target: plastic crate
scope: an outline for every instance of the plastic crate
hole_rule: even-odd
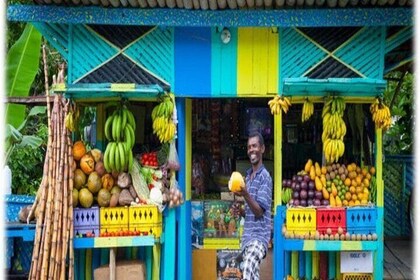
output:
[[[23,239],[21,238],[14,238],[14,256],[12,257],[11,266],[11,271],[15,273],[22,273],[26,274],[29,273],[31,265],[33,249],[34,244],[31,242],[23,241]]]
[[[371,234],[376,232],[377,211],[376,207],[350,207],[346,209],[346,217],[347,231],[351,234]]]
[[[305,208],[288,208],[286,211],[286,227],[288,231],[293,231],[294,233],[303,234],[308,233],[315,234],[316,230],[316,212],[315,208]]]
[[[33,204],[35,200],[35,196],[23,195],[6,195],[6,207],[7,211],[6,222],[17,222],[19,221],[18,216],[21,209],[22,208],[26,206],[31,205]]]
[[[129,218],[128,207],[100,207],[100,233],[104,233],[117,232],[123,230],[128,230]]]
[[[333,234],[337,233],[339,227],[343,228],[343,233],[347,232],[346,231],[346,212],[345,208],[339,207],[322,207],[316,209],[316,227],[317,231],[321,234],[325,234],[327,229],[330,228]]]
[[[99,223],[100,215],[98,207],[93,207],[89,208],[73,208],[73,217],[74,233],[75,237],[88,233],[93,233],[97,236],[99,236]]]
[[[162,215],[158,210],[157,206],[151,205],[140,205],[138,206],[133,206],[129,207],[129,230],[134,231],[147,232],[148,234],[152,234],[156,237],[160,237],[162,232]]]
[[[373,280],[373,275],[369,273],[345,273],[347,274],[342,274],[342,280]]]
[[[11,262],[12,258],[14,255],[14,238],[7,238],[6,259],[6,268],[9,269],[11,268]]]

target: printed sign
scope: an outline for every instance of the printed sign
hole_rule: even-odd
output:
[[[341,273],[373,273],[373,256],[372,252],[368,251],[357,251],[349,252],[341,252],[341,260],[340,267]]]
[[[240,250],[217,250],[217,280],[238,280],[242,279],[243,269],[243,262],[242,255]]]

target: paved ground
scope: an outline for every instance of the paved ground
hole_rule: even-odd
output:
[[[399,280],[420,279],[414,277],[413,268],[414,270],[414,261],[413,250],[414,252],[413,242],[408,240],[388,240],[385,242],[384,253],[384,280]],[[270,250],[268,256],[263,261],[261,265],[260,280],[272,280],[272,257],[274,251]]]

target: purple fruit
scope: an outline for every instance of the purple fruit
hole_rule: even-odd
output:
[[[283,187],[287,187],[287,180],[285,179],[282,180],[282,185]]]
[[[292,190],[295,190],[296,182],[292,182],[291,187]]]
[[[292,178],[292,182],[296,182],[297,180],[297,175],[293,175]]]
[[[286,185],[289,187],[291,187],[292,183],[292,180],[288,179],[287,180]]]
[[[293,205],[295,206],[299,206],[300,204],[300,200],[298,199],[294,199]]]
[[[329,205],[329,201],[325,199],[322,200],[322,205],[324,206],[328,206]]]
[[[307,182],[304,181],[300,183],[301,189],[306,190],[308,189],[308,185]]]
[[[318,199],[314,199],[313,201],[313,205],[316,206],[321,206],[321,201]]]
[[[301,186],[300,183],[296,183],[295,187],[295,191],[299,191],[298,192],[301,190]]]
[[[315,185],[314,181],[310,180],[308,184],[308,189],[311,190],[315,190]]]
[[[306,207],[307,205],[307,201],[305,199],[301,199],[300,202],[300,206]]]
[[[315,193],[313,190],[308,190],[308,198],[312,199],[313,197],[314,199]]]
[[[307,182],[307,184],[310,180],[310,176],[308,175],[304,175],[303,177],[303,181]]]
[[[322,200],[323,196],[321,191],[315,191],[315,198],[321,200]]]
[[[309,206],[313,206],[314,205],[314,201],[312,199],[308,199],[307,201],[307,205]]]
[[[304,181],[303,180],[303,177],[299,175],[297,177],[297,181],[300,182]]]
[[[293,194],[292,198],[297,199],[300,197],[299,194],[299,192],[298,191],[294,191]]]
[[[308,196],[308,194],[306,190],[301,190],[300,193],[300,197],[301,199],[305,199],[306,200]]]

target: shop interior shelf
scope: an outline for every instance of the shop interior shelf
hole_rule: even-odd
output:
[[[377,250],[378,246],[378,241],[330,241],[308,240],[283,240],[283,246],[284,250],[291,251],[362,251],[373,251]]]
[[[161,243],[163,239],[156,239],[151,235],[149,236],[137,236],[115,237],[98,237],[74,238],[74,243],[73,247],[76,249],[91,248],[102,248],[123,247],[131,247],[152,246],[157,243]]]

